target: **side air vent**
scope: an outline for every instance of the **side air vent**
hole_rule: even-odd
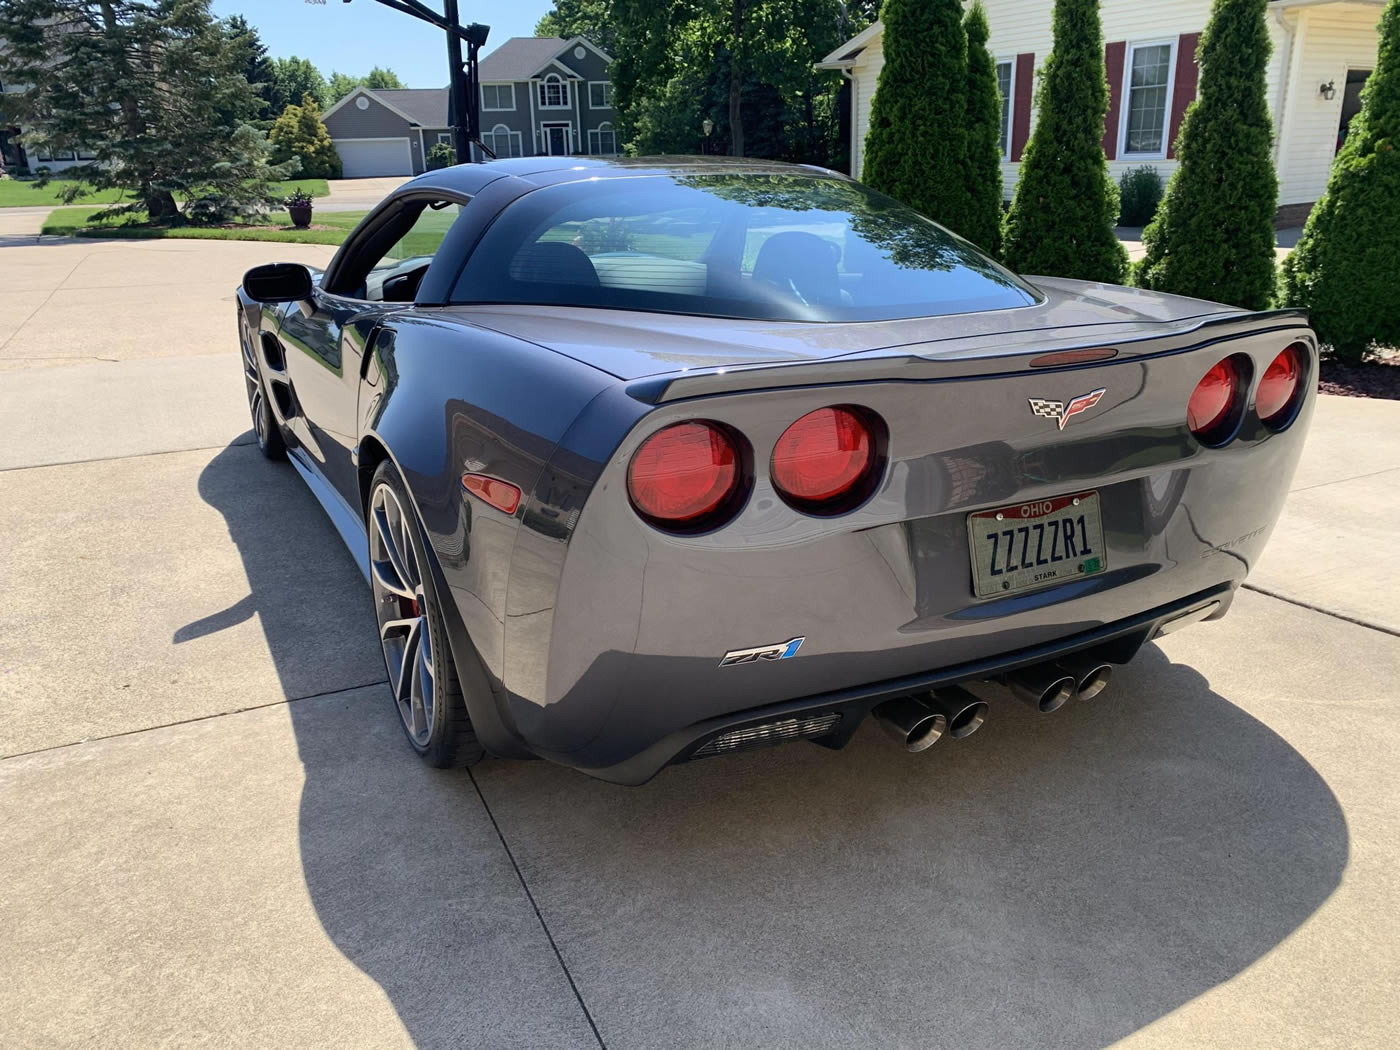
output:
[[[278,372],[285,372],[286,368],[284,351],[281,343],[275,336],[268,332],[261,332],[260,336],[266,365],[272,370]]]
[[[793,740],[818,737],[830,732],[842,717],[837,711],[813,716],[777,720],[722,733],[707,742],[693,753],[692,759],[752,750]]]

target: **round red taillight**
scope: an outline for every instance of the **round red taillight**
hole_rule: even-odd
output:
[[[1221,361],[1211,368],[1199,382],[1192,393],[1187,406],[1187,420],[1190,431],[1205,444],[1220,444],[1230,436],[1238,422],[1238,407],[1242,388],[1242,367],[1236,355]]]
[[[1267,426],[1280,427],[1291,421],[1292,411],[1301,388],[1304,369],[1303,349],[1295,344],[1288,347],[1273,360],[1263,374],[1256,396],[1256,410],[1260,418]]]
[[[668,426],[647,438],[635,452],[628,467],[628,491],[635,509],[645,518],[664,528],[694,530],[716,525],[724,512],[732,508],[742,482],[741,457],[735,441],[724,427],[704,421],[689,421]]]
[[[836,513],[850,508],[851,504],[867,495],[878,464],[877,439],[873,419],[863,410],[850,406],[835,406],[812,411],[791,424],[776,442],[771,461],[771,475],[775,487],[787,502],[803,510]]]

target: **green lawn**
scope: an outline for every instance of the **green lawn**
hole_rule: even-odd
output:
[[[60,193],[65,181],[53,178],[44,189],[35,189],[33,181],[11,178],[0,180],[0,208],[11,207],[57,205],[62,203]],[[274,191],[282,195],[286,195],[297,189],[303,189],[314,197],[324,197],[329,193],[326,179],[296,179],[282,184]],[[110,204],[125,199],[121,190],[105,190],[83,194],[75,200],[74,204]]]
[[[243,227],[152,227],[144,225],[145,217],[137,212],[105,222],[94,221],[103,209],[71,207],[54,209],[43,223],[42,233],[49,234],[95,237],[145,239],[165,238],[267,241],[339,245],[365,215],[365,211],[313,213],[313,225],[330,228],[300,230],[292,228],[287,214],[284,210],[264,216],[259,225]]]

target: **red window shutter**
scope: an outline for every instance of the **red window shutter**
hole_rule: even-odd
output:
[[[1116,159],[1118,145],[1125,62],[1126,41],[1108,43],[1105,49],[1106,72],[1109,89],[1109,104],[1105,121],[1105,130],[1102,143],[1106,157],[1110,160]]]
[[[1011,161],[1016,162],[1020,161],[1029,138],[1034,82],[1034,53],[1021,53],[1016,56],[1014,94],[1012,118],[1011,147]]]
[[[1174,158],[1176,140],[1187,108],[1196,96],[1199,70],[1196,58],[1196,52],[1200,37],[1199,32],[1179,36],[1170,119],[1167,158]]]

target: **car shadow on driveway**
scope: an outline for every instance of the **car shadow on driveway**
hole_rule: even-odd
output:
[[[910,757],[868,725],[842,753],[806,744],[671,767],[642,789],[619,788],[546,763],[487,761],[473,775],[607,1047],[740,1046],[1101,1047],[1128,1035],[1240,973],[1299,927],[1337,887],[1348,858],[1348,829],[1332,790],[1285,740],[1213,690],[1203,676],[1150,645],[1101,697],[1043,717],[994,692],[991,715],[980,733]],[[382,987],[418,1046],[501,1044],[560,1045],[544,1032],[545,999],[503,1001],[532,981],[557,984],[511,957],[523,931],[502,939],[502,914],[515,912],[519,888],[482,875],[483,857],[499,845],[472,813],[480,806],[468,775],[424,769],[405,744],[386,690],[289,704],[305,776],[299,834],[306,885],[322,925],[341,952]],[[254,449],[229,447],[206,468],[199,491],[223,513],[249,577],[249,604],[207,618],[194,632],[257,613],[289,699],[327,692],[380,658],[362,576],[290,468],[256,465],[277,475],[269,499],[251,492]]]

